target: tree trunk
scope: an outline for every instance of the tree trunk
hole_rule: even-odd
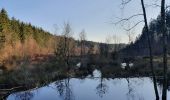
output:
[[[155,90],[156,100],[159,100],[159,96],[156,83],[156,78],[153,66],[153,58],[152,49],[150,37],[149,32],[147,20],[145,8],[144,3],[144,1],[142,0],[141,1],[143,12],[144,20],[145,24],[145,28],[147,33],[148,43],[149,49],[150,61],[150,65],[153,78],[154,90]]]
[[[83,42],[81,38],[81,55],[80,53],[81,61],[81,65],[82,67],[83,57]]]
[[[162,0],[161,3],[161,19],[162,29],[161,29],[163,36],[163,58],[164,72],[164,78],[163,85],[162,96],[162,100],[166,100],[167,94],[167,35],[166,28],[165,13],[165,0]]]

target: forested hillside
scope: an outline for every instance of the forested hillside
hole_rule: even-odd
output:
[[[68,30],[71,31],[71,26],[69,26],[69,23],[64,24],[67,25],[63,28],[63,32],[62,35],[58,36],[52,34],[46,31],[45,31],[41,28],[31,25],[31,23],[25,23],[15,18],[14,17],[10,18],[9,17],[6,10],[2,9],[0,12],[0,62],[0,66],[15,66],[18,64],[13,65],[14,62],[15,64],[18,60],[20,62],[25,59],[29,60],[33,58],[34,60],[36,56],[47,55],[45,56],[51,55],[59,57],[63,51],[67,48],[70,56],[80,56],[81,54],[82,44],[83,42],[84,53],[84,55],[95,54],[99,54],[101,50],[105,50],[105,52],[109,53],[113,52],[117,49],[123,48],[126,44],[112,44],[100,43],[91,41],[83,40],[84,41],[75,40],[74,37],[70,36],[69,37],[70,33],[67,34]],[[11,65],[3,65],[7,63]],[[65,40],[66,38],[67,42]]]
[[[45,31],[41,28],[34,26],[29,23],[25,23],[18,20],[13,17],[14,18],[9,18],[5,9],[2,9],[0,12],[0,56],[0,61],[3,61],[12,57],[16,57],[31,56],[35,54],[41,54],[53,52],[54,36],[49,33],[50,32]]]
[[[154,56],[155,55],[161,55],[163,51],[163,43],[162,45],[163,40],[163,36],[161,32],[161,19],[160,15],[156,18],[158,19],[153,19],[149,24],[149,33],[151,41],[152,48]],[[149,54],[147,38],[147,34],[145,28],[146,27],[144,27],[140,36],[138,37],[137,38],[135,42],[130,44],[126,48],[122,50],[124,54],[131,56],[148,56]],[[170,30],[170,11],[167,11],[166,14],[166,23],[168,34],[167,39],[168,37],[168,53],[170,53],[170,32],[169,34]]]

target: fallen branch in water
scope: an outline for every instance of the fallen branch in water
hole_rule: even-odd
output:
[[[19,87],[15,87],[8,89],[0,89],[0,91],[11,91],[22,87],[24,86],[17,86]]]

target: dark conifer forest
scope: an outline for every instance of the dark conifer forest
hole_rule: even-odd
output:
[[[150,21],[149,24],[149,35],[151,39],[151,43],[153,48],[153,54],[158,56],[162,56],[161,55],[163,51],[163,45],[162,40],[163,42],[163,36],[161,32],[161,17],[160,15],[156,18],[158,19],[152,19],[151,23]],[[147,36],[145,28],[145,25],[141,33],[137,38],[136,36],[136,40],[133,43],[129,44],[126,48],[122,50],[125,54],[133,56],[149,56],[148,45],[147,40]],[[167,11],[166,14],[166,22],[167,30],[169,30],[170,28],[170,11]],[[168,45],[167,44],[168,51],[168,55],[170,52],[170,34],[168,33],[167,39]]]
[[[6,10],[4,9],[3,8],[0,12],[0,45],[1,43],[0,50],[1,58],[0,60],[2,61],[9,58],[13,56],[23,56],[24,50],[27,50],[24,55],[28,55],[30,56],[36,54],[50,53],[54,50],[53,49],[52,45],[48,45],[54,43],[54,36],[48,32],[43,30],[44,29],[31,25],[31,23],[25,23],[13,17],[11,18],[9,18]]]

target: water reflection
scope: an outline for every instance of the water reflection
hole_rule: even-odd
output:
[[[8,98],[8,100],[46,100],[40,98],[50,98],[50,100],[56,100],[54,99],[61,100],[88,100],[86,99],[92,100],[96,99],[97,100],[112,100],[113,98],[117,99],[126,100],[152,100],[154,97],[154,95],[152,83],[149,78],[144,78],[144,80],[134,79],[129,78],[127,79],[113,79],[115,80],[110,79],[108,80],[101,77],[100,79],[88,79],[86,78],[83,83],[78,79],[68,79],[55,82],[46,87],[43,87],[43,89],[40,89],[38,93],[35,95],[35,91],[31,92],[24,92],[11,95]],[[94,90],[97,90],[97,95]],[[112,84],[116,82],[118,84]],[[34,92],[34,96],[33,94]],[[74,96],[73,94],[74,92]]]
[[[16,100],[30,100],[34,97],[34,93],[28,91],[24,92],[18,93],[14,95],[15,99]]]
[[[126,94],[127,96],[127,100],[136,100],[137,97],[139,100],[144,100],[144,98],[141,94],[140,96],[140,93],[136,92],[139,90],[135,90],[139,87],[141,87],[145,84],[142,82],[146,81],[142,79],[144,78],[138,78],[138,80],[130,78],[125,78],[125,79],[127,82],[127,86],[128,90]]]
[[[128,91],[126,95],[127,95],[127,99],[129,100],[133,100],[134,99],[134,95],[133,92],[134,94],[134,89],[132,88],[134,88],[131,83],[129,79],[130,78],[125,79],[127,80]]]
[[[66,78],[68,79],[62,80],[55,82],[55,85],[54,85],[60,96],[63,97],[63,100],[74,100],[74,96],[70,85],[70,78]],[[52,86],[52,88],[53,88],[53,87]]]
[[[99,83],[96,88],[97,92],[98,95],[102,98],[104,95],[104,93],[105,95],[107,91],[108,93],[108,87],[106,83],[105,84],[105,79],[104,79],[102,71],[101,72],[99,75],[100,77],[99,76],[100,80],[99,78]]]
[[[82,79],[76,78],[65,78],[67,79],[57,81],[41,88],[35,90],[15,93],[8,96],[7,100],[114,100],[155,100],[156,98],[154,93],[154,89],[152,79],[148,77],[138,78],[117,78],[113,79],[109,78],[107,79],[103,77],[103,72],[99,73],[99,71],[95,71],[93,76],[97,76],[95,77],[90,77]],[[159,92],[161,95],[161,85],[158,85],[160,89]],[[168,90],[168,96],[169,96],[170,92]],[[167,99],[169,98],[170,99],[169,97],[167,97]]]

